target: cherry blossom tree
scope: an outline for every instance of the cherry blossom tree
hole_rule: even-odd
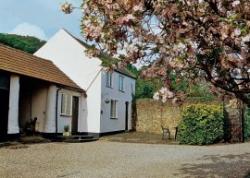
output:
[[[245,103],[250,105],[250,99],[247,97],[250,92],[250,0],[84,0],[81,7],[83,14],[81,28],[86,41],[96,45],[96,49],[92,54],[97,54],[101,52],[108,54],[117,60],[117,64],[121,66],[131,63],[138,63],[149,66],[144,70],[143,75],[149,77],[161,77],[168,95],[172,89],[169,76],[174,74],[177,78],[179,77],[188,79],[190,83],[196,83],[198,78],[203,78],[210,82],[216,89],[220,89],[228,93],[233,94]],[[73,8],[68,5],[65,12],[70,13]],[[178,93],[172,91],[177,97]]]

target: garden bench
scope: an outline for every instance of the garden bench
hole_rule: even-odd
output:
[[[162,128],[162,140],[168,139],[166,140],[170,139],[170,130],[167,128],[163,128],[165,127],[161,126]]]

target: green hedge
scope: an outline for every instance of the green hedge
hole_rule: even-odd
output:
[[[196,104],[193,104],[183,108],[182,115],[182,120],[179,125],[178,128],[178,133],[177,137],[178,141],[182,144],[187,144],[198,145],[211,144],[219,141],[224,138],[223,137],[224,133],[223,125],[224,127],[224,122],[223,109],[221,105]]]
[[[244,116],[244,139],[246,140],[250,140],[250,108],[246,108]]]

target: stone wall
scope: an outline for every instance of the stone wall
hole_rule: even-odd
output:
[[[164,104],[162,107],[161,103],[150,99],[139,99],[141,100],[137,100],[136,104],[137,114],[136,127],[136,131],[141,132],[146,132],[151,133],[162,134],[162,130],[161,126],[166,127],[164,128],[169,128],[171,133],[171,136],[174,137],[175,133],[175,127],[179,124],[181,117],[180,112],[181,108],[177,106],[174,106],[170,104]],[[161,113],[161,108],[162,110],[162,116]]]
[[[158,134],[162,134],[162,130],[161,125],[165,128],[169,128],[171,134],[172,139],[175,135],[176,128],[181,120],[181,111],[183,107],[189,104],[200,103],[193,101],[188,101],[181,106],[175,106],[171,104],[167,104],[161,105],[161,103],[150,99],[140,99],[136,101],[136,119],[134,124],[135,126],[135,130],[139,132],[145,132]],[[230,142],[239,142],[243,141],[242,118],[242,106],[235,100],[225,101],[225,141]],[[223,104],[219,101],[215,101],[213,102],[203,102],[201,103],[216,104]],[[160,113],[162,109],[162,114]]]
[[[191,100],[187,101],[181,106],[177,106],[170,103],[165,104],[162,106],[160,102],[155,101],[151,99],[140,99],[136,101],[136,118],[137,118],[134,124],[135,126],[135,130],[139,132],[145,132],[158,134],[162,134],[162,130],[161,126],[162,126],[169,129],[171,133],[171,137],[174,138],[176,129],[181,120],[181,113],[182,107],[183,107],[190,104],[201,103],[201,101]],[[217,101],[209,102],[202,101],[202,103],[215,104],[222,103]],[[161,108],[162,110],[162,116],[161,113]]]

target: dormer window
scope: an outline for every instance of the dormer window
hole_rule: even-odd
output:
[[[112,87],[113,73],[111,72],[107,72],[106,75],[106,86],[110,88],[112,88]]]

